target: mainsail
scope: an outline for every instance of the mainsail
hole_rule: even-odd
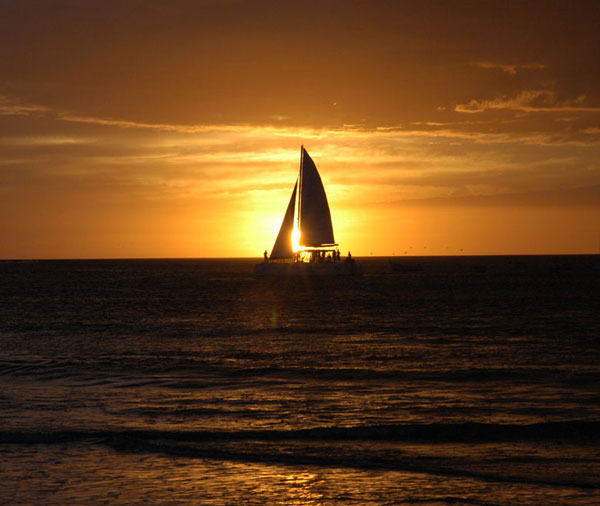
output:
[[[311,247],[317,247],[335,244],[329,206],[321,178],[313,161],[302,146],[302,156],[300,176],[300,205],[299,218],[300,240],[302,246]]]
[[[304,148],[301,147],[301,162],[299,178],[296,183],[281,226],[270,256],[272,260],[292,258],[294,254],[292,240],[292,236],[294,225],[294,216],[296,208],[296,197],[298,186],[298,226],[300,233],[300,246],[306,248],[316,248],[330,246],[335,246],[330,210],[325,192],[320,176],[314,163]]]
[[[294,223],[294,216],[296,197],[296,192],[298,183],[296,182],[279,232],[270,256],[271,259],[280,259],[291,258],[293,254],[292,235]]]

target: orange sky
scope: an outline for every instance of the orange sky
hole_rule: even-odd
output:
[[[297,175],[300,144],[304,144],[319,169],[328,194],[336,240],[354,255],[598,253],[600,226],[600,2],[527,2],[255,1],[43,1],[0,1],[0,258],[209,257],[259,256],[272,246]]]

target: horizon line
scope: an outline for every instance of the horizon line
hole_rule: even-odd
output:
[[[0,258],[0,262],[21,262],[66,261],[100,261],[143,260],[254,260],[263,261],[263,256],[228,257],[224,256],[222,257],[67,257],[45,258]],[[353,258],[360,259],[390,259],[413,258],[448,258],[471,257],[524,257],[547,256],[600,256],[600,252],[592,252],[588,253],[521,253],[499,254],[494,253],[488,254],[443,254],[421,255],[353,255]]]

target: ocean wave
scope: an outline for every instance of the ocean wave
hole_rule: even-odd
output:
[[[64,379],[87,385],[126,386],[154,386],[177,389],[187,389],[204,388],[213,381],[243,378],[256,381],[274,379],[294,380],[347,381],[375,381],[452,383],[456,384],[479,383],[529,384],[533,383],[560,384],[572,387],[584,387],[597,384],[598,374],[597,368],[577,368],[560,369],[549,367],[511,367],[414,369],[381,367],[374,363],[372,367],[333,367],[308,365],[270,364],[261,364],[261,355],[236,356],[233,364],[219,361],[208,361],[194,357],[118,356],[97,361],[69,359],[22,359],[0,360],[0,376],[25,377],[45,381]],[[260,362],[253,366],[248,362]]]
[[[593,471],[572,474],[569,469],[592,469],[598,466],[598,458],[588,452],[568,458],[554,453],[524,452],[511,442],[549,441],[584,445],[599,438],[600,422],[579,421],[521,425],[483,424],[472,423],[454,424],[405,425],[341,427],[322,427],[298,430],[186,431],[121,429],[103,430],[19,431],[0,431],[0,445],[56,445],[82,444],[107,446],[119,452],[146,454],[158,454],[178,458],[191,458],[286,465],[387,470],[448,476],[460,476],[484,481],[534,483],[548,486],[598,490],[600,483]],[[488,448],[485,458],[476,450],[464,451],[464,447],[441,446],[436,443],[488,443],[497,441],[509,444],[496,453]],[[423,446],[414,446],[409,443],[428,443],[429,451],[423,451]]]
[[[139,441],[164,440],[196,442],[211,441],[382,441],[447,443],[448,442],[473,443],[534,441],[593,442],[600,440],[600,421],[573,420],[569,421],[526,424],[507,424],[467,422],[461,423],[406,424],[386,425],[366,425],[350,427],[319,427],[303,429],[275,430],[205,431],[149,430],[139,429],[32,431],[4,430],[0,432],[0,444],[45,444],[74,442],[90,439],[107,439]]]

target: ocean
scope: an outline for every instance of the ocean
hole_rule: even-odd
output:
[[[356,278],[254,279],[252,259],[23,261],[0,261],[0,504],[401,505],[600,505],[600,257],[584,256],[397,257],[360,259],[365,275]]]

